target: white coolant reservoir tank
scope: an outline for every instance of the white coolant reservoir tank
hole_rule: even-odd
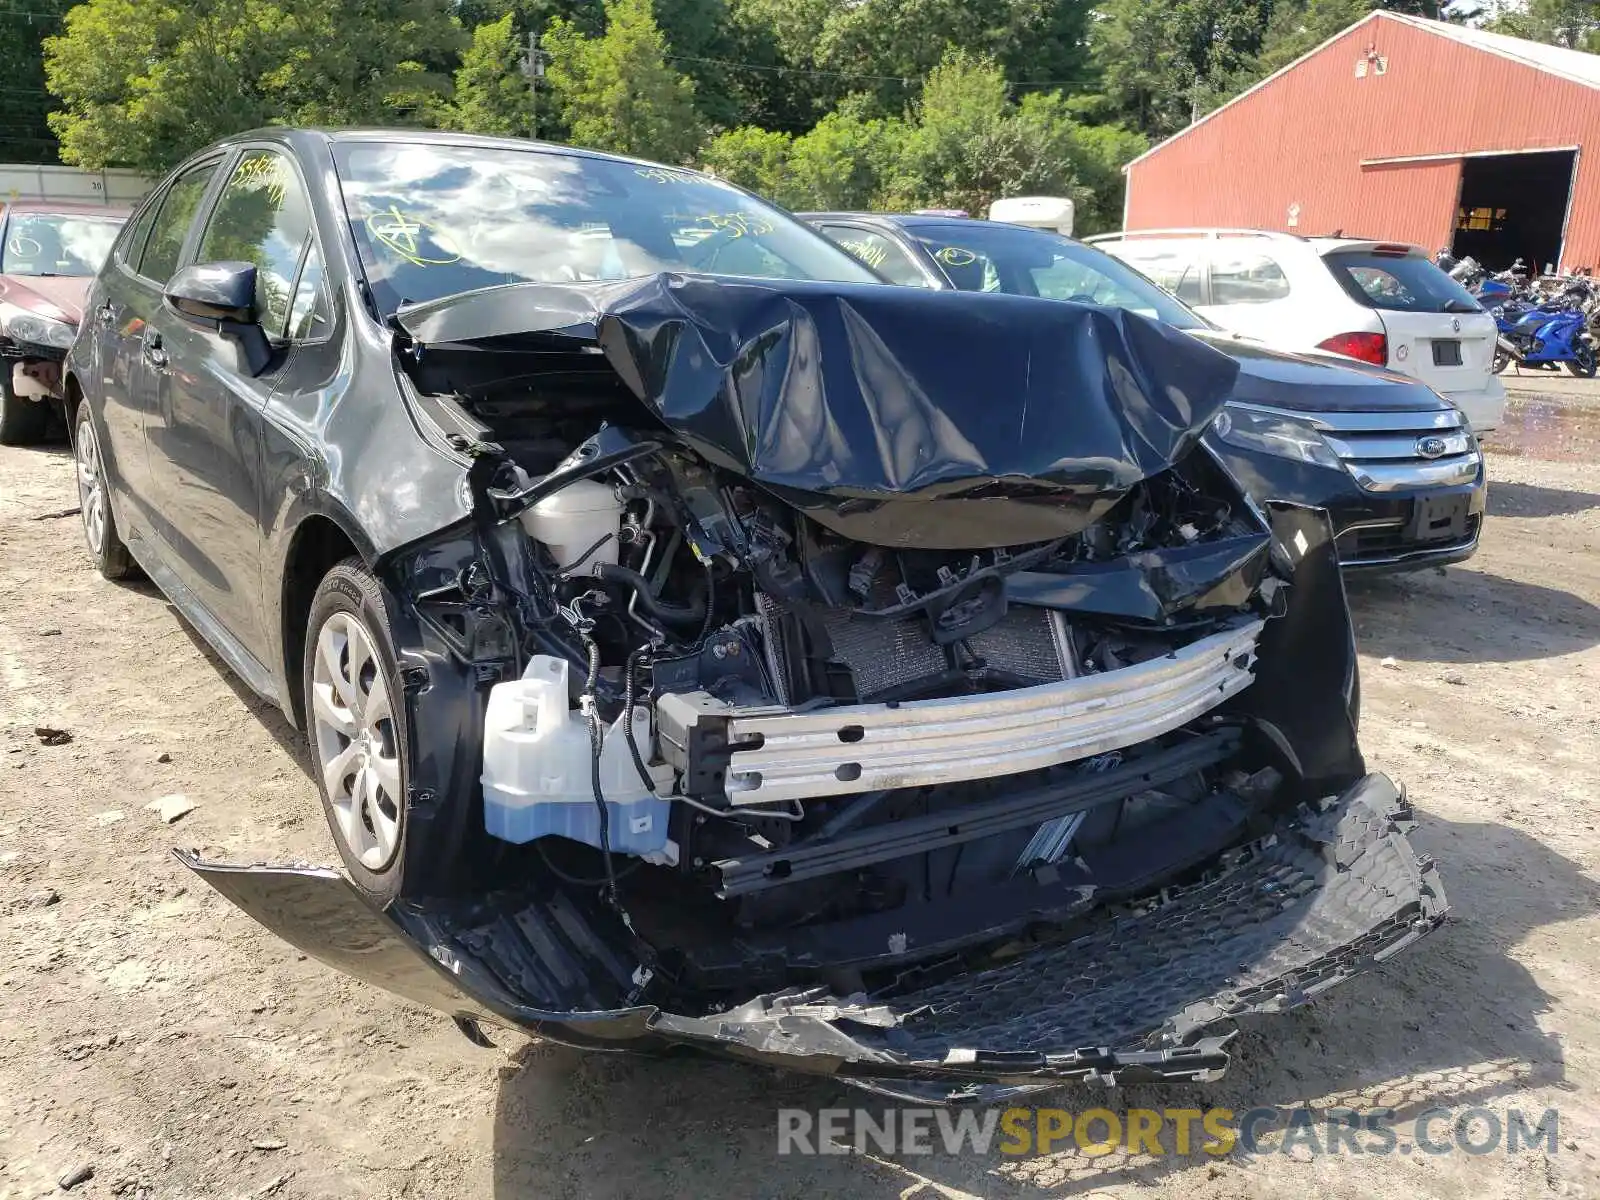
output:
[[[623,506],[611,486],[592,480],[577,480],[540,501],[522,514],[520,520],[526,532],[549,549],[561,569],[567,569],[595,545],[601,543],[579,566],[580,573],[592,574],[596,565],[602,563],[616,564],[618,560],[618,542]]]
[[[587,718],[570,705],[569,663],[554,657],[534,656],[521,678],[491,688],[485,719],[482,784],[487,832],[508,842],[525,843],[541,837],[559,835],[597,847],[601,845],[599,815],[592,781],[592,748]],[[655,794],[641,780],[624,732],[623,720],[630,719],[641,756],[648,762],[652,745],[648,707],[637,706],[604,731],[600,759],[601,790],[607,806],[610,849],[661,863],[676,861],[676,846],[668,841],[668,821],[674,778],[671,767],[661,763],[650,768]]]

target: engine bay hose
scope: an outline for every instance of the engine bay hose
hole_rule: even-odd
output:
[[[660,600],[652,591],[647,580],[637,572],[617,564],[601,563],[595,567],[595,575],[602,580],[624,585],[634,590],[638,596],[640,605],[652,616],[663,623],[683,626],[700,624],[706,616],[708,608],[704,597],[681,604],[676,604]]]

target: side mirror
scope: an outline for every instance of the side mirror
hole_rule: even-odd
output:
[[[187,266],[178,271],[166,285],[165,297],[180,313],[196,318],[250,325],[258,320],[255,305],[257,267],[239,260]]]
[[[165,288],[166,300],[180,313],[194,320],[216,323],[216,333],[239,344],[245,368],[253,377],[264,371],[274,355],[272,343],[261,324],[256,305],[257,267],[238,260],[185,266],[171,278]]]

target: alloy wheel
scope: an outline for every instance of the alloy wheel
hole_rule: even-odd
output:
[[[90,550],[97,555],[103,552],[106,532],[106,500],[105,489],[92,422],[86,419],[80,425],[74,448],[81,516]]]
[[[318,630],[311,688],[314,726],[313,743],[338,831],[354,856],[370,871],[382,871],[392,862],[400,842],[402,794],[396,724],[387,677],[377,656],[374,637],[355,614],[335,611]]]

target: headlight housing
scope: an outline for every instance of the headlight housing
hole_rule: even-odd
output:
[[[41,315],[8,303],[0,303],[0,332],[12,340],[63,349],[69,349],[77,336],[77,326]]]
[[[1230,404],[1215,418],[1212,428],[1218,438],[1227,445],[1342,471],[1345,465],[1314,426],[1284,414]]]

